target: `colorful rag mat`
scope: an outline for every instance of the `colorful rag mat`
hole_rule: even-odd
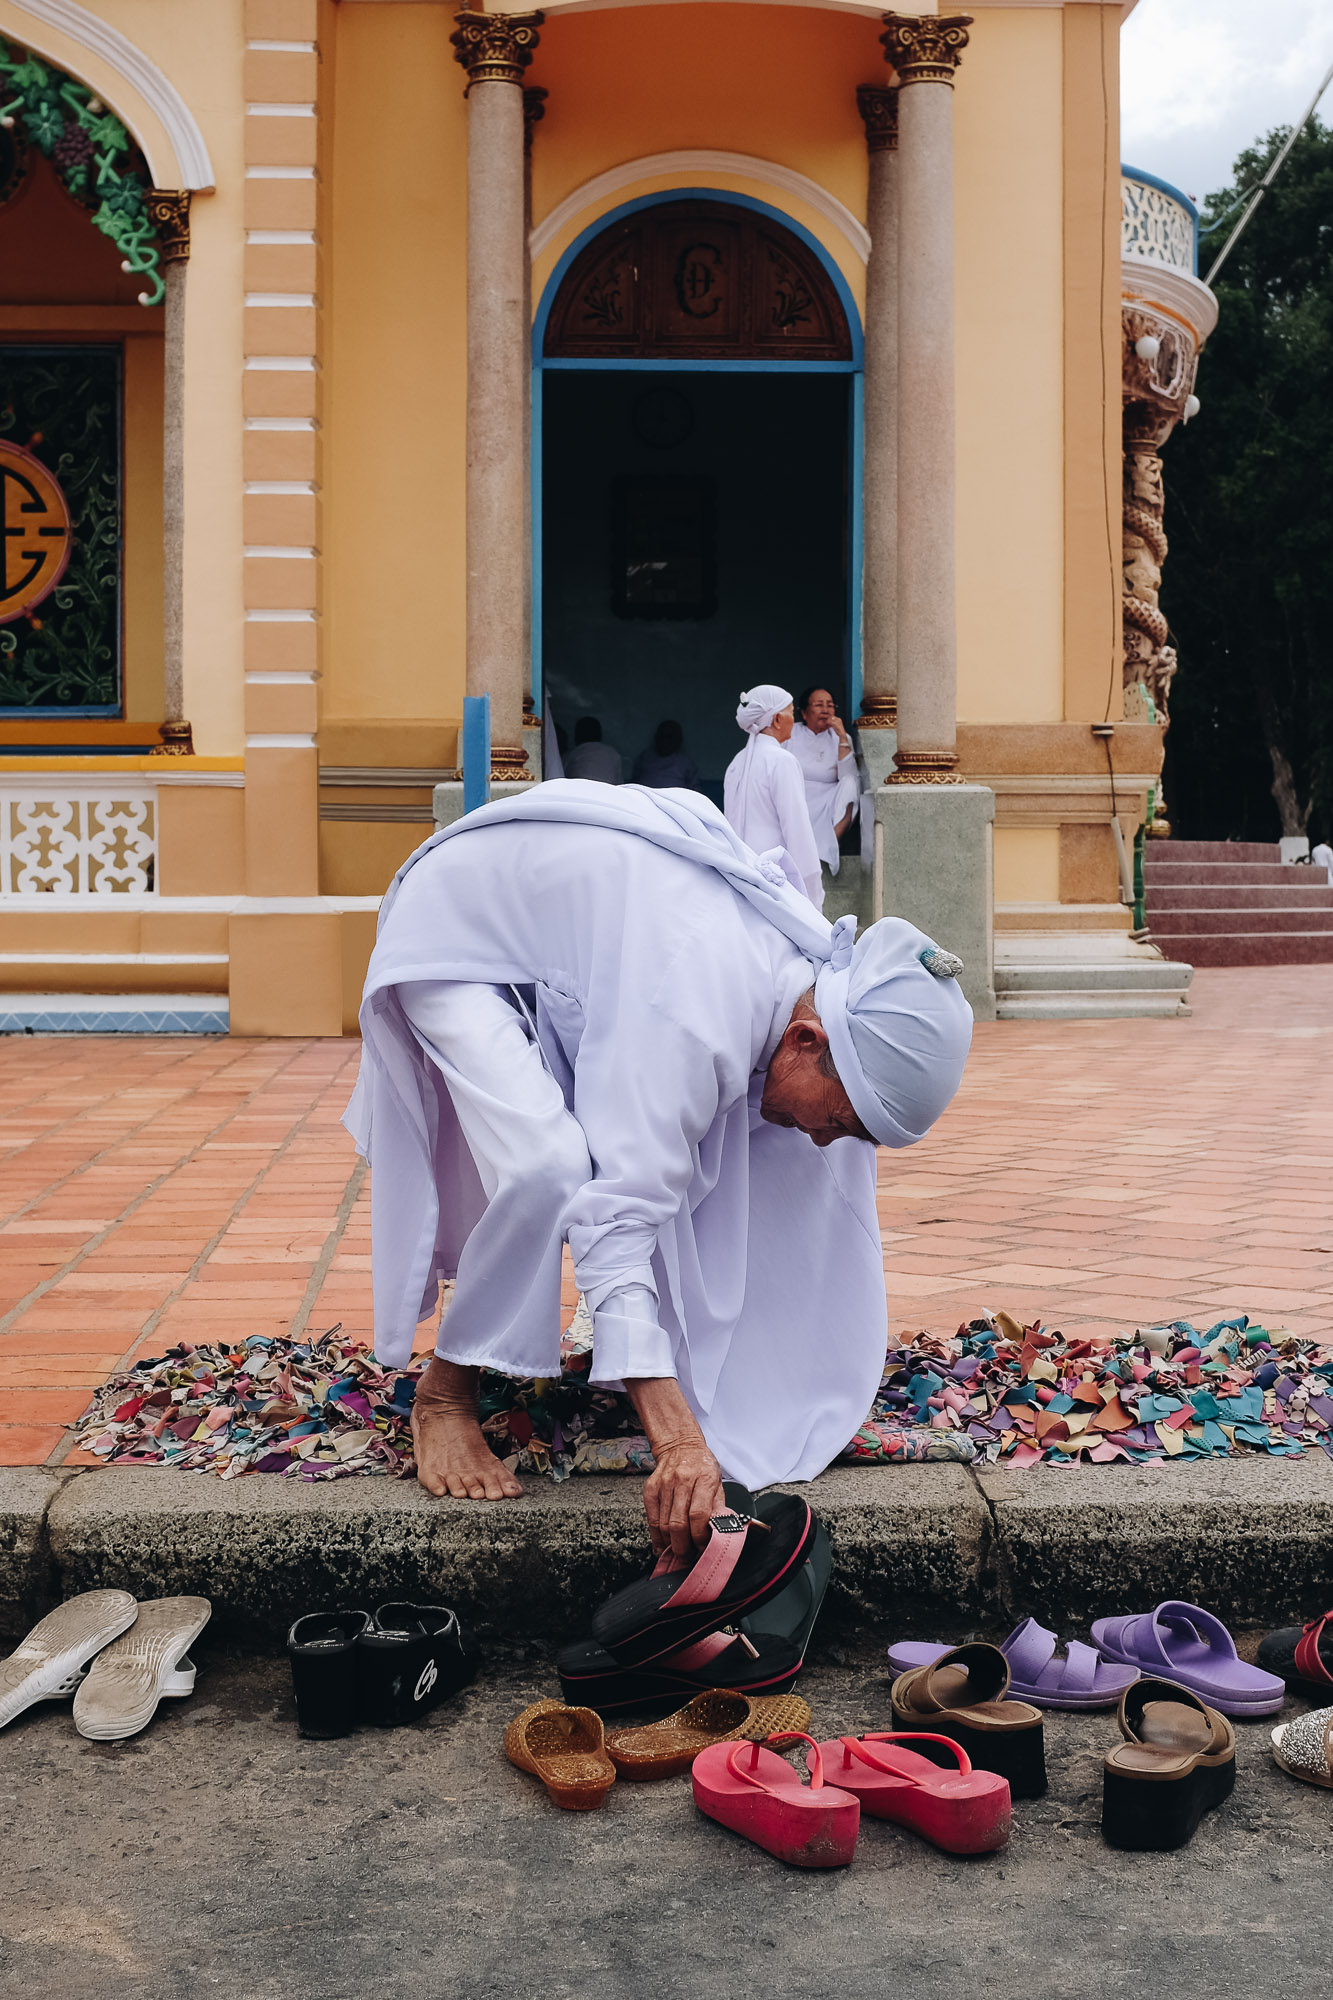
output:
[[[968,1323],[952,1339],[921,1332],[891,1340],[876,1404],[841,1457],[852,1462],[938,1461],[1060,1465],[1228,1456],[1245,1450],[1292,1456],[1315,1446],[1333,1458],[1333,1346],[1264,1330],[1241,1315],[1200,1334],[1184,1320],[1107,1339],[1073,1338],[1020,1324],[1003,1312]],[[410,1409],[420,1369],[387,1371],[337,1330],[303,1341],[255,1335],[234,1344],[182,1345],[104,1384],[74,1429],[77,1443],[108,1463],[170,1465],[232,1478],[253,1470],[307,1479],[413,1474]],[[564,1338],[560,1378],[521,1382],[487,1372],[482,1379],[482,1425],[494,1449],[513,1469],[552,1475],[652,1470],[653,1458],[628,1399],[588,1384],[591,1325],[581,1311]]]

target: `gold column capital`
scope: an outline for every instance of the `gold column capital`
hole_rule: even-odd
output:
[[[493,14],[464,9],[456,15],[456,27],[450,38],[456,61],[468,71],[468,92],[476,82],[495,81],[519,85],[539,43],[538,31],[546,18],[540,11],[521,14]]]
[[[890,12],[882,16],[885,28],[880,40],[901,87],[920,82],[942,83],[951,87],[969,37],[967,32],[974,18],[966,15],[930,16],[903,15]]]
[[[862,85],[857,88],[857,106],[865,128],[868,152],[896,151],[898,146],[898,87],[893,85]]]
[[[190,254],[190,220],[191,192],[151,188],[146,191],[145,202],[148,217],[158,241],[161,261],[164,265],[187,262]]]

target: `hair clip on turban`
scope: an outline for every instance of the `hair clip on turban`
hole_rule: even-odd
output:
[[[963,961],[955,955],[934,946],[928,946],[918,953],[919,960],[931,975],[941,979],[953,979],[958,977],[964,969]]]

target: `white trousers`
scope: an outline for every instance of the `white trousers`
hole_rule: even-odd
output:
[[[397,986],[399,1002],[430,1059],[439,1067],[488,1203],[462,1250],[453,1299],[434,1351],[444,1359],[519,1376],[556,1376],[560,1367],[560,1281],[565,1208],[577,1190],[594,1177],[586,1141],[543,1057],[530,1023],[506,987],[426,980]],[[588,1296],[595,1326],[591,1382],[618,1389],[625,1380],[676,1375],[669,1337],[659,1324],[656,1296],[639,1283]]]

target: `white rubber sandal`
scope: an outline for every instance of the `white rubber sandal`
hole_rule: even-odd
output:
[[[74,1696],[73,1718],[79,1734],[94,1741],[116,1741],[139,1733],[151,1721],[162,1698],[183,1698],[193,1692],[196,1670],[187,1652],[212,1615],[210,1601],[197,1595],[140,1601],[135,1626],[99,1655]]]
[[[87,1663],[135,1623],[139,1607],[131,1593],[116,1588],[87,1592],[66,1601],[38,1622],[9,1657],[0,1662],[0,1729],[38,1702],[64,1698],[76,1692]]]

